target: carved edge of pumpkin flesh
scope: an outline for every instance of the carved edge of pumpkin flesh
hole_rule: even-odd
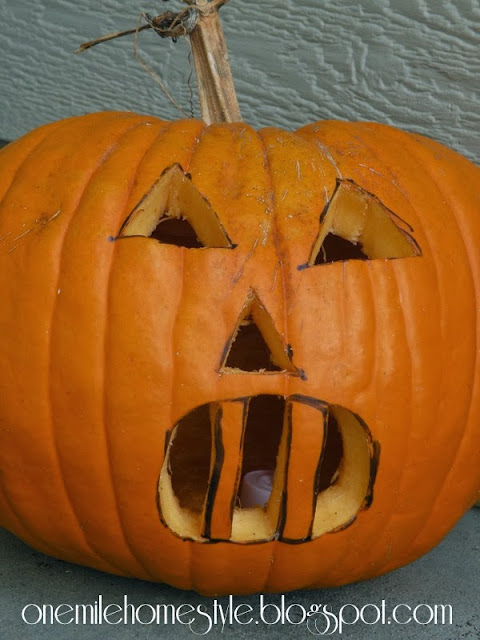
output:
[[[205,496],[201,517],[204,524],[200,526],[198,535],[186,531],[180,532],[173,530],[169,518],[162,506],[162,474],[171,475],[169,464],[169,450],[173,441],[172,437],[181,424],[181,419],[165,434],[164,451],[164,460],[156,488],[156,503],[160,521],[176,536],[185,541],[213,544],[221,542],[230,544],[253,545],[276,540],[285,544],[296,545],[311,542],[324,535],[337,533],[353,525],[361,512],[369,509],[372,505],[374,489],[380,458],[380,443],[373,439],[371,431],[366,423],[358,414],[339,406],[300,394],[285,397],[285,419],[275,472],[275,478],[279,477],[279,494],[280,506],[276,523],[268,537],[244,538],[234,537],[233,523],[236,506],[238,477],[234,496],[232,495],[229,509],[232,527],[230,538],[209,537],[213,508],[223,463],[224,444],[222,440],[222,416],[221,403],[208,403],[216,408],[212,415],[213,438],[210,477]],[[323,527],[319,530],[315,525],[318,495],[335,488],[343,473],[344,454],[337,470],[332,477],[330,486],[323,490],[317,491],[315,486],[313,490],[313,512],[307,535],[301,538],[290,538],[283,535],[287,508],[288,495],[286,479],[288,474],[289,461],[292,454],[290,446],[293,426],[291,408],[294,402],[305,404],[320,411],[325,422],[328,412],[338,410],[341,414],[337,418],[343,444],[348,437],[351,441],[361,435],[363,452],[361,457],[368,458],[366,474],[363,480],[364,488],[361,500],[357,500],[355,510],[336,526]],[[247,407],[252,397],[240,397],[224,401],[228,403],[242,403],[244,408],[242,418],[242,452],[247,418]],[[349,419],[356,423],[354,437],[348,436],[348,432],[342,424],[341,413],[347,414]],[[262,519],[268,519],[268,501],[264,508],[258,507],[247,508],[243,510],[262,515]],[[315,475],[316,480],[325,454],[326,435],[325,434],[321,456],[317,464]]]
[[[164,169],[157,179],[128,215],[122,225],[117,235],[108,239],[116,240],[134,237],[153,237],[155,230],[160,223],[167,219],[187,220],[191,226],[200,243],[200,249],[214,248],[225,249],[235,249],[238,245],[233,243],[209,201],[198,189],[193,182],[191,174],[185,172],[179,163],[174,163]],[[181,198],[186,198],[189,206],[184,202]],[[199,224],[203,219],[203,225]]]
[[[219,376],[234,374],[260,374],[265,375],[286,374],[299,377],[303,380],[308,380],[304,371],[293,363],[293,349],[291,345],[285,342],[275,326],[270,315],[255,290],[250,288],[244,304],[240,312],[235,328],[226,343],[221,355],[218,371]],[[252,369],[245,369],[227,364],[231,351],[243,324],[251,316],[252,323],[256,326],[264,341],[270,353],[270,364],[277,368],[271,370],[268,366]],[[261,325],[265,328],[262,331]]]
[[[389,260],[400,258],[422,256],[422,250],[413,235],[414,229],[397,214],[386,206],[378,197],[349,178],[341,179],[337,178],[336,184],[331,197],[321,212],[319,219],[320,228],[312,247],[309,260],[296,268],[300,271],[321,264],[336,261],[345,261],[354,258],[345,256],[316,262],[324,249],[325,240],[330,236],[335,236],[348,242],[361,253],[364,260],[384,259]],[[381,245],[368,248],[364,246],[376,233],[382,240]],[[376,216],[377,224],[371,225]],[[383,227],[379,233],[379,226]]]

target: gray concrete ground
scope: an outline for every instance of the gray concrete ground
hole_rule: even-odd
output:
[[[296,592],[285,594],[285,609],[293,604],[284,623],[274,621],[279,615],[275,607],[265,608],[262,613],[260,596],[234,597],[233,606],[249,604],[253,610],[239,619],[247,624],[226,622],[223,631],[217,604],[218,623],[209,628],[215,609],[214,599],[156,584],[116,577],[49,558],[31,549],[4,530],[0,530],[0,638],[7,640],[53,639],[84,640],[150,639],[157,638],[173,639],[194,638],[197,634],[215,638],[244,638],[248,637],[289,639],[306,638],[323,635],[336,638],[411,640],[478,640],[480,636],[480,509],[474,509],[467,513],[442,543],[427,555],[409,566],[372,581],[330,590]],[[110,621],[119,624],[79,624],[59,624],[26,624],[22,619],[22,610],[30,623],[38,620],[40,613],[35,605],[86,604],[95,605],[101,595],[104,609],[110,603],[124,604],[124,598],[134,606],[151,605],[136,609],[139,619],[145,623],[153,616],[151,606],[171,604],[183,617],[184,622],[195,616],[191,625],[167,621],[159,614],[159,624],[123,623],[122,615],[111,608]],[[385,614],[376,624],[358,623],[335,630],[335,618],[318,613],[301,620],[313,604],[328,605],[328,610],[339,617],[342,605],[353,605],[359,610],[369,604],[363,611],[363,618],[370,623],[382,614],[382,600]],[[435,614],[434,605],[451,605],[452,623],[441,625],[442,608],[436,607],[437,623],[418,624],[413,619],[407,623],[408,617],[414,617],[424,623]],[[357,614],[353,606],[343,608],[343,618],[351,623]],[[281,595],[265,595],[264,604],[269,603],[281,607]],[[66,607],[57,610],[60,621],[67,622],[72,615]],[[220,598],[217,602],[226,610],[228,598]],[[393,608],[401,604],[396,610],[397,624],[392,618]],[[195,611],[189,612],[186,605],[190,605]],[[448,623],[448,608],[444,610]]]

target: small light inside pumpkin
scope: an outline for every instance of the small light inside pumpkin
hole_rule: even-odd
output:
[[[273,478],[274,472],[271,470],[254,470],[245,474],[242,481],[239,496],[241,508],[247,508],[257,506],[264,507],[268,501],[272,491],[273,483]]]

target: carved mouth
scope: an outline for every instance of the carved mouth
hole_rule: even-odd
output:
[[[328,532],[336,531],[352,524],[359,512],[371,505],[380,446],[373,441],[369,429],[362,419],[348,409],[304,396],[259,395],[250,397],[209,403],[195,409],[181,419],[167,435],[166,454],[159,481],[158,502],[161,520],[173,532],[180,537],[203,543],[222,541],[234,543],[260,543],[274,539],[294,543],[306,542]],[[264,500],[246,500],[247,490],[258,476],[272,478],[271,491],[267,490]],[[265,486],[252,494],[260,495]]]

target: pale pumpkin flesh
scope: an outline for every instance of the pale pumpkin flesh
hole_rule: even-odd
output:
[[[417,256],[422,253],[410,234],[399,226],[397,222],[404,222],[395,218],[378,199],[350,181],[338,181],[337,188],[323,218],[321,229],[314,246],[308,266],[334,261],[327,258],[323,245],[328,234],[342,238],[355,246],[359,245],[365,259],[382,259],[403,258]]]
[[[164,171],[160,177],[145,196],[134,209],[123,226],[119,237],[137,236],[156,237],[160,235],[155,233],[158,227],[160,232],[166,222],[174,220],[178,221],[184,219],[188,221],[199,240],[200,246],[229,248],[232,246],[220,222],[207,201],[195,188],[190,180],[184,173],[179,165],[174,165]]]

